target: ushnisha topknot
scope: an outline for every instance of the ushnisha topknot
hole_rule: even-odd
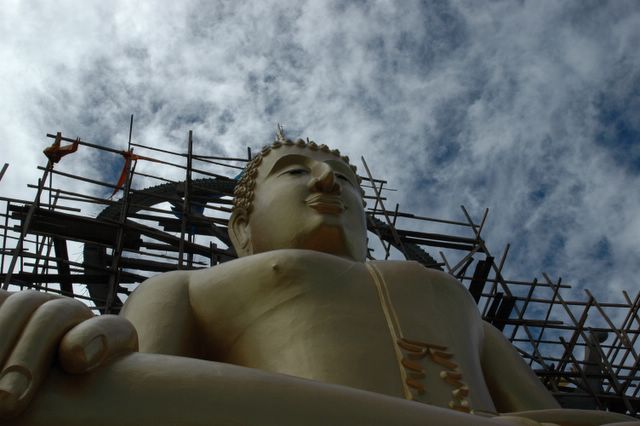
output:
[[[307,148],[313,151],[319,150],[324,152],[331,153],[345,162],[352,169],[358,180],[358,184],[361,185],[361,179],[357,174],[357,168],[349,163],[349,158],[340,154],[340,151],[336,149],[330,149],[326,144],[318,144],[313,141],[300,139],[294,142],[286,137],[283,128],[278,123],[276,133],[276,140],[269,145],[264,146],[261,151],[248,162],[234,190],[234,194],[233,209],[244,209],[248,214],[251,213],[254,194],[255,182],[258,173],[258,169],[262,161],[263,157],[267,156],[272,150],[277,149],[283,146],[295,146],[301,148]],[[365,192],[361,189],[363,196]]]

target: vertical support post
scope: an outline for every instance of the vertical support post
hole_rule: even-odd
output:
[[[184,243],[185,235],[188,231],[190,235],[190,230],[187,230],[191,208],[190,203],[190,190],[192,175],[192,130],[189,130],[188,137],[188,148],[187,159],[186,178],[184,186],[183,203],[182,216],[181,231],[179,247],[179,258],[178,269],[183,269],[184,253],[185,245]],[[192,265],[188,265],[189,268]]]
[[[444,264],[446,267],[449,274],[453,275],[453,270],[450,265],[445,255],[442,251],[439,251],[439,255],[440,255],[442,259]]]
[[[632,302],[627,292],[623,290],[623,295],[628,305],[629,309],[624,319],[620,328],[622,330],[628,331],[633,321],[635,312],[637,312],[639,306],[640,300],[640,291],[637,295],[634,301]],[[611,346],[607,352],[607,357],[610,359],[616,359],[620,350],[620,346],[615,346],[616,341],[615,339]],[[636,340],[638,335],[636,334],[632,343],[634,345]],[[620,362],[623,363],[626,357]]]
[[[392,222],[391,227],[392,225],[395,230],[395,227],[397,220],[399,208],[399,204],[397,202],[396,204]],[[385,250],[386,254],[385,255],[385,260],[389,259],[390,254],[391,242],[388,242],[386,247]],[[381,190],[382,188],[382,183],[380,188]]]
[[[626,347],[623,360],[620,363],[621,366],[630,353],[632,355],[634,367],[640,365],[640,359],[634,348],[634,344],[629,339],[627,335],[624,331],[617,328],[615,326],[607,314],[588,289],[585,289],[586,294],[592,299],[594,305],[604,319],[607,324],[615,335],[620,346]],[[607,357],[598,345],[598,349],[601,353],[602,361],[608,369],[610,369],[609,373],[611,376],[611,384],[613,385],[617,379],[616,378],[620,370],[616,371],[613,371],[613,366],[608,362]],[[622,394],[626,393],[627,381],[622,385],[616,384],[617,391]]]
[[[385,245],[385,241],[382,236],[376,222],[373,221],[373,217],[369,215],[366,215],[367,221],[371,226],[373,230],[379,239],[382,246],[385,251],[385,252],[387,256],[389,252],[389,248]],[[371,259],[374,259],[370,254],[369,248],[367,251],[367,257]]]
[[[6,245],[8,229],[9,212],[9,208],[10,202],[6,200],[5,205],[5,216],[4,229],[2,241],[2,255],[0,259],[0,273],[4,273],[4,266],[7,247]]]
[[[544,319],[544,323],[540,330],[538,337],[533,345],[537,349],[539,346],[544,334],[545,328],[544,324],[548,322],[551,312],[556,302],[556,298],[558,297],[559,288],[560,290],[561,279],[559,278],[557,284],[553,288],[553,292],[551,300]],[[585,309],[585,315],[587,314]],[[585,316],[585,320],[586,320],[586,316]]]
[[[11,281],[14,269],[19,258],[21,258],[24,246],[24,240],[27,234],[34,214],[40,203],[40,199],[46,180],[54,165],[53,161],[49,160],[38,185],[37,191],[34,200],[29,209],[26,218],[24,219],[20,235],[16,247],[12,256],[11,261],[2,286],[2,289],[7,290]],[[62,137],[61,132],[58,132],[56,138],[58,141]]]
[[[495,297],[497,289],[497,285],[502,279],[501,272],[507,257],[510,248],[510,244],[508,243],[505,248],[500,260],[497,268],[495,271],[495,279],[492,283],[489,299]],[[488,265],[487,277],[488,277],[491,267],[495,265],[493,257],[487,256],[487,260],[489,260]],[[487,316],[489,305],[488,300],[483,312],[483,316]],[[476,235],[477,241],[481,241],[479,230]],[[510,291],[507,291],[507,296],[511,297]],[[469,215],[467,213],[467,217],[471,220]],[[484,224],[484,218],[483,221]]]
[[[113,249],[107,297],[104,312],[110,314],[117,295],[117,286],[119,285],[120,271],[120,261],[123,249],[124,241],[124,236],[129,205],[129,200],[132,181],[137,161],[133,160],[128,162],[128,169],[122,201],[122,206],[118,223],[118,230],[116,238],[116,243]],[[129,152],[133,151],[130,148]]]
[[[640,328],[640,319],[637,314],[640,307],[640,291],[636,296],[633,304],[626,291],[622,292],[629,306],[629,312],[621,328],[625,334],[634,329],[633,325],[634,319],[637,323]],[[628,373],[628,378],[623,382],[622,389],[625,393],[629,388],[634,380],[634,376],[638,380],[637,372],[640,368],[640,364],[637,360],[630,369]],[[628,349],[623,355],[619,362],[619,365],[616,369],[616,375],[620,375],[629,354]],[[621,342],[615,347],[615,352],[613,352],[613,343],[611,349],[607,354],[607,358],[614,360],[618,355],[621,349]],[[630,345],[633,347],[638,339],[640,333],[635,333],[630,341]],[[636,386],[634,396],[639,392],[640,386]]]
[[[528,307],[530,301],[533,295],[535,289],[537,285],[537,278],[534,278],[531,284],[526,298],[521,309],[518,314],[518,321],[522,321],[525,313]],[[517,331],[520,324],[516,323],[512,331],[510,339],[512,342],[516,337]],[[531,365],[532,360],[531,358],[530,365]]]
[[[125,163],[128,167],[123,196],[122,201],[122,206],[118,223],[118,230],[116,238],[116,242],[112,252],[112,259],[109,278],[107,298],[105,304],[104,313],[110,314],[117,295],[117,286],[119,285],[120,271],[120,261],[123,248],[125,227],[128,214],[129,200],[132,178],[137,162],[134,160],[127,161],[125,157]],[[133,120],[133,113],[130,117],[130,125],[128,142],[127,147],[127,151],[130,155],[132,151],[131,145]]]
[[[382,203],[381,196],[384,184],[384,182],[380,182],[380,187],[378,188],[372,177],[373,176],[369,176],[370,181],[375,194],[376,194],[376,198],[373,209],[375,212],[378,208],[378,205]],[[385,210],[383,206],[381,210]]]
[[[473,261],[473,257],[482,247],[478,244],[474,244],[473,248],[454,266],[450,269],[450,274],[454,275],[455,274],[457,273],[458,269],[462,267],[469,262],[469,263]]]
[[[559,339],[565,350],[575,370],[580,376],[582,380],[582,384],[584,389],[593,397],[600,410],[605,408],[602,402],[598,396],[597,390],[593,388],[591,382],[587,377],[584,370],[580,364],[575,358],[569,345],[564,338],[560,335]]]
[[[574,333],[559,362],[556,369],[557,374],[561,375],[567,363],[567,361],[577,342],[579,337],[582,337],[586,345],[588,343],[589,339],[584,330],[584,325],[588,316],[589,308],[593,305],[594,299],[590,297],[581,316],[580,320],[577,320],[571,311],[568,305],[561,296],[559,292],[556,292],[558,301],[564,309],[567,315],[571,320],[575,327]],[[628,401],[624,395],[618,393],[626,407],[632,412],[634,411],[630,406]],[[554,285],[547,275],[543,273],[545,279],[550,285]],[[615,391],[619,390],[618,382],[614,380]],[[607,363],[606,358],[603,358],[603,363]],[[599,344],[595,346],[600,350]]]
[[[48,268],[49,257],[52,244],[52,238],[49,236],[42,236],[41,244],[37,245],[38,238],[36,238],[36,256],[34,262],[33,271],[34,275],[38,273],[38,269],[40,265],[40,262],[42,259],[44,264],[43,271],[46,271]],[[54,210],[59,198],[59,192],[58,190],[53,198],[51,194],[52,190],[51,185],[51,179],[50,181],[50,185],[48,189],[49,195],[49,210]],[[47,245],[47,252],[43,260],[43,256],[42,252],[43,252],[45,244]],[[45,283],[44,287],[48,287],[48,283]],[[56,252],[56,256],[59,257],[57,253]]]
[[[9,164],[5,162],[1,170],[0,171],[0,181],[1,181],[5,173],[8,168]]]
[[[406,254],[403,243],[400,239],[396,229],[388,215],[385,207],[381,198],[380,192],[373,182],[374,180],[366,162],[363,156],[361,159],[368,177],[369,178],[379,203],[382,208],[383,214],[388,225],[393,238],[396,243],[405,257],[406,257]]]

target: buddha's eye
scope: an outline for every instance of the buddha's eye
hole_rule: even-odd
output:
[[[291,169],[286,171],[285,174],[297,176],[299,175],[303,175],[308,174],[308,170],[303,168],[294,168],[296,169]]]
[[[352,183],[345,175],[340,173],[335,173],[334,171],[335,176],[339,179],[343,181],[352,185]]]

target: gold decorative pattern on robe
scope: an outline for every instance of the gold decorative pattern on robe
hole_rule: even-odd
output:
[[[419,394],[423,394],[426,391],[422,379],[426,377],[424,368],[419,361],[427,357],[433,362],[445,368],[446,369],[441,371],[440,376],[444,381],[454,387],[451,393],[452,399],[449,403],[450,408],[465,412],[469,412],[470,408],[468,400],[469,390],[468,386],[462,382],[462,376],[457,364],[453,360],[453,354],[447,351],[447,347],[445,346],[404,338],[399,338],[396,343],[404,352],[405,356],[401,359],[401,364],[407,372],[406,384]]]
[[[426,377],[425,370],[420,361],[428,356],[433,362],[445,368],[440,374],[441,378],[454,387],[452,391],[452,399],[449,403],[450,408],[464,412],[470,412],[470,407],[467,397],[469,393],[469,387],[462,382],[462,376],[457,364],[453,360],[453,354],[447,351],[446,346],[404,338],[395,309],[391,301],[389,292],[382,275],[373,263],[366,263],[367,268],[376,286],[381,305],[391,336],[395,343],[393,347],[399,364],[400,375],[405,398],[410,400],[414,400],[414,392],[421,396],[426,391],[424,381]]]

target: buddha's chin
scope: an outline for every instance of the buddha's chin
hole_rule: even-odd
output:
[[[261,234],[261,238],[257,241],[253,240],[253,248],[255,253],[281,249],[296,249],[311,250],[364,262],[366,254],[366,243],[361,234],[366,235],[366,229],[360,229],[364,226],[357,224],[349,224],[344,215],[324,214],[308,209],[304,215],[297,216],[298,221],[294,219],[282,224],[284,226],[277,229],[273,228],[266,228],[269,232]]]
[[[311,250],[347,258],[354,260],[361,260],[350,243],[347,234],[342,226],[323,225],[314,230],[315,231],[300,237],[297,242],[296,248]]]

